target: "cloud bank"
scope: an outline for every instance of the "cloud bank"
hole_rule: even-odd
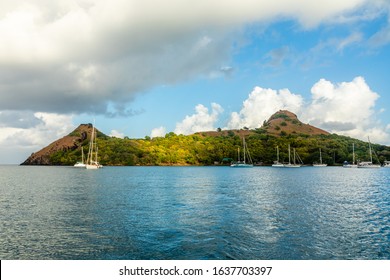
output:
[[[304,122],[309,123],[330,132],[365,140],[370,136],[372,140],[381,143],[390,143],[390,124],[382,124],[377,117],[385,109],[377,109],[376,105],[380,96],[369,88],[364,78],[359,76],[349,82],[335,83],[321,78],[311,89],[311,97],[306,101],[301,95],[292,93],[287,89],[278,90],[255,87],[243,103],[240,111],[231,113],[225,129],[239,129],[246,127],[253,129],[260,127],[274,113],[281,109],[292,111]],[[196,113],[190,116],[186,116],[183,121],[178,123],[175,130],[176,133],[189,134],[201,131],[214,130],[224,109],[219,105],[213,102],[211,114],[203,104],[196,105]]]
[[[227,129],[235,129],[244,127],[253,128],[260,127],[265,119],[266,121],[272,114],[281,109],[286,109],[298,113],[300,112],[303,104],[303,100],[302,96],[292,93],[287,89],[278,90],[266,89],[259,87],[255,87],[253,91],[249,95],[248,99],[244,101],[240,112],[233,112],[230,117],[230,120],[227,125]]]
[[[201,131],[208,131],[215,130],[215,124],[218,120],[219,116],[223,111],[222,107],[216,103],[211,103],[211,113],[208,108],[201,104],[198,104],[195,108],[196,113],[190,116],[186,116],[183,121],[177,123],[176,127],[174,131],[177,134],[182,134],[186,135]]]
[[[73,115],[64,115],[52,113],[35,112],[22,112],[7,111],[5,112],[0,112],[0,152],[1,156],[0,163],[19,163],[24,161],[27,155],[40,149],[50,143],[66,135],[76,127],[72,124]]]
[[[80,1],[70,0],[31,0],[29,1],[1,1],[0,9],[0,110],[25,110],[61,113],[105,113],[109,104],[121,104],[131,102],[140,93],[162,84],[172,84],[198,76],[219,72],[229,57],[233,43],[231,33],[237,31],[246,24],[256,22],[270,22],[275,19],[286,18],[297,20],[305,28],[311,28],[321,23],[329,21],[336,16],[361,13],[369,1],[359,0],[347,0],[343,1],[331,0],[314,3],[310,0],[276,0],[271,2],[264,0],[221,1],[213,0],[186,1],[176,0],[153,1],[121,0]]]

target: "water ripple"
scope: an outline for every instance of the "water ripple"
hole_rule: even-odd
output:
[[[60,167],[30,167],[0,166],[0,259],[390,259],[390,170],[352,170],[340,168],[324,168],[277,169],[264,167],[238,170],[224,167],[127,167],[105,168],[96,172]]]

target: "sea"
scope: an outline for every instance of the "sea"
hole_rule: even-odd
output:
[[[370,169],[350,169],[339,167],[318,168],[314,167],[286,168],[259,167],[238,169],[227,167],[107,167],[97,170],[78,169],[73,167],[19,166],[0,166],[0,259],[7,260],[247,260],[390,260],[390,168]]]

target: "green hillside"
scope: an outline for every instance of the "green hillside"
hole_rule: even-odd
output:
[[[216,163],[225,164],[229,163],[229,159],[237,159],[237,148],[242,146],[242,140],[236,131],[223,136],[210,136],[199,134],[186,136],[182,135],[177,135],[171,132],[164,137],[140,139],[122,139],[104,136],[98,138],[99,156],[100,163],[104,165],[212,165]],[[296,135],[274,136],[260,130],[253,130],[245,139],[254,162],[266,164],[271,164],[276,158],[276,146],[280,147],[280,161],[288,161],[288,144],[295,148],[305,164],[310,164],[319,160],[319,148],[322,149],[323,162],[330,165],[337,164],[342,164],[345,160],[352,161],[352,143],[354,143],[356,158],[363,161],[368,159],[368,143],[351,138],[333,134],[329,135]],[[72,165],[81,158],[81,146],[74,150],[59,151],[50,155],[50,163],[54,165]],[[374,160],[378,158],[380,162],[390,158],[390,148],[382,145],[372,145],[377,157],[374,154]],[[84,151],[88,151],[88,140],[82,143]]]
[[[270,118],[261,128],[253,130],[246,129],[208,132],[198,133],[186,136],[169,133],[162,137],[139,139],[121,139],[107,136],[98,131],[97,143],[99,148],[99,162],[105,166],[132,165],[200,165],[229,164],[231,160],[237,160],[237,148],[242,146],[242,138],[244,137],[254,162],[259,164],[270,165],[276,160],[276,147],[279,146],[280,156],[280,161],[288,161],[288,145],[295,149],[305,164],[311,164],[319,160],[319,148],[321,148],[323,162],[332,165],[340,165],[345,161],[352,161],[352,145],[355,145],[356,159],[362,161],[369,160],[368,143],[348,137],[328,133],[322,130],[300,122],[293,113],[285,111],[279,111]],[[87,154],[91,127],[91,125],[81,125],[75,131],[51,144],[40,151],[30,156],[23,164],[28,165],[72,165],[81,159],[81,148]],[[373,143],[374,162],[390,160],[390,147]]]

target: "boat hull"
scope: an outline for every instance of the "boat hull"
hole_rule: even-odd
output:
[[[100,166],[98,165],[93,165],[87,164],[86,167],[86,169],[91,170],[95,170],[100,168]]]
[[[231,164],[230,167],[237,168],[252,168],[253,166],[253,164],[246,164],[242,163],[238,163],[236,164]]]
[[[293,164],[288,164],[284,165],[284,167],[289,168],[297,168],[301,167],[301,165]]]
[[[357,168],[358,166],[359,165],[350,164],[346,164],[348,165],[343,165],[343,168]]]
[[[380,168],[381,166],[377,164],[373,164],[372,162],[362,162],[358,164],[358,168]]]

